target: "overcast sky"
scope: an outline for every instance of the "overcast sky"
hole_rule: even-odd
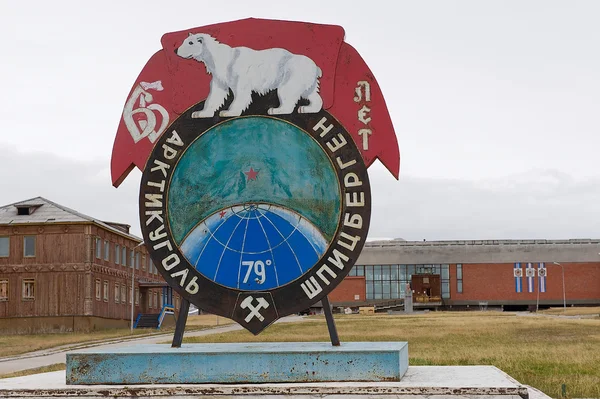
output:
[[[96,2],[62,1],[3,1],[0,5],[1,76],[0,115],[0,206],[39,195],[97,218],[132,224],[132,232],[139,234],[138,207],[139,171],[134,171],[119,189],[111,187],[109,165],[113,141],[126,97],[146,61],[161,47],[160,38],[164,33],[247,17],[296,20],[344,26],[347,41],[358,50],[374,73],[384,93],[398,137],[401,155],[400,180],[396,181],[380,164],[369,168],[374,204],[370,236],[415,239],[600,238],[600,47],[600,1],[479,1],[285,1],[231,0],[226,2],[129,0]]]

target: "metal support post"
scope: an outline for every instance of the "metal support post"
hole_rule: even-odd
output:
[[[326,321],[332,345],[333,346],[340,346],[340,342],[332,312],[331,306],[327,296],[325,296],[321,300],[325,314]]]
[[[182,298],[179,312],[177,318],[176,322],[176,326],[172,343],[172,348],[180,348],[182,343],[185,328],[188,316],[190,304],[186,299]]]

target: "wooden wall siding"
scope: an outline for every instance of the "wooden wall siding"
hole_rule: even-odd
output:
[[[0,317],[18,316],[22,317],[29,316],[60,316],[83,315],[84,297],[83,299],[84,273],[78,272],[49,272],[44,273],[24,273],[0,274],[0,279],[9,279],[9,301],[0,301]],[[35,279],[35,300],[26,300],[22,299],[23,285],[23,279]]]
[[[125,271],[130,275],[131,269],[128,265],[131,250],[141,253],[141,259],[140,268],[135,270],[136,279],[141,278],[153,281],[164,281],[159,273],[150,273],[148,266],[148,255],[145,246],[137,247],[138,243],[121,235],[106,230],[94,225],[90,229],[90,242],[92,247],[90,253],[91,263],[97,265],[110,267]],[[127,247],[127,257],[125,260],[125,266],[121,256],[118,266],[115,262],[115,245],[123,246]],[[97,259],[96,252],[96,238],[100,238],[102,243],[101,257]],[[105,241],[108,241],[110,248],[108,262],[104,257],[104,249]]]
[[[115,265],[115,245],[128,248],[128,255],[133,248],[142,255],[140,268],[134,270],[137,289],[140,279],[157,282],[164,281],[159,273],[150,273],[148,266],[148,257],[145,247],[137,247],[138,242],[122,235],[102,228],[91,223],[87,224],[0,226],[0,236],[10,236],[10,253],[8,258],[0,258],[0,279],[9,279],[9,301],[0,301],[0,317],[53,316],[96,316],[106,318],[130,320],[129,290],[132,270],[129,266]],[[36,286],[35,301],[22,301],[22,278],[34,278]],[[36,235],[36,257],[23,257],[23,239],[24,235]],[[109,300],[105,303],[101,294],[100,301],[96,300],[95,291],[95,280],[100,278],[102,289],[105,280],[109,282]],[[157,312],[161,309],[148,308],[148,298],[144,288],[143,296],[134,310],[134,317],[140,312]],[[114,295],[115,283],[126,286],[126,301],[116,303]],[[102,238],[102,255],[100,259],[96,258],[96,237]],[[110,242],[109,261],[104,260],[104,243],[106,239]],[[156,289],[160,296],[161,289]]]
[[[0,236],[10,236],[10,253],[8,258],[0,258],[0,265],[23,265],[46,264],[54,263],[59,264],[81,263],[84,262],[84,255],[83,250],[85,243],[85,237],[83,233],[83,226],[75,225],[60,225],[56,226],[24,226],[0,227]],[[24,236],[36,236],[36,250],[35,257],[24,257]]]

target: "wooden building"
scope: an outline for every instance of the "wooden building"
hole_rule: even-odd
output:
[[[139,313],[159,313],[163,305],[179,306],[179,299],[166,284],[152,263],[140,238],[130,234],[128,225],[106,222],[95,219],[41,197],[0,207],[0,332],[47,332],[80,331],[107,328],[128,327],[130,322],[132,300],[134,307],[134,321]]]

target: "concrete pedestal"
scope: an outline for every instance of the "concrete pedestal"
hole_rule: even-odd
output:
[[[408,367],[408,346],[406,342],[346,342],[337,347],[325,342],[278,343],[196,344],[184,345],[180,348],[172,348],[168,345],[138,345],[115,350],[87,349],[68,353],[66,360],[66,384],[92,385],[103,384],[174,384],[316,382],[339,381],[400,381]]]
[[[88,398],[117,398],[121,397],[189,399],[193,398],[214,399],[227,399],[231,398],[248,399],[318,399],[480,399],[551,399],[540,391],[524,386],[494,366],[410,366],[400,382],[340,382],[261,384],[205,384],[177,385],[169,384],[128,386],[124,385],[65,385],[65,371],[55,372],[0,380],[0,398]]]

